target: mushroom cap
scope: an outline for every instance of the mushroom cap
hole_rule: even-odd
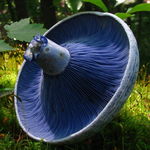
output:
[[[139,57],[137,45],[135,38],[132,32],[125,22],[113,14],[96,12],[82,12],[67,18],[59,22],[47,31],[44,36],[65,48],[69,51],[71,57],[68,65],[62,73],[58,75],[52,76],[44,74],[42,70],[36,62],[32,62],[24,61],[21,69],[19,73],[15,89],[15,107],[18,120],[20,125],[29,136],[37,140],[42,140],[53,144],[66,143],[73,143],[84,139],[94,134],[103,129],[104,126],[109,122],[120,109],[129,95],[132,89],[136,79],[139,65]]]

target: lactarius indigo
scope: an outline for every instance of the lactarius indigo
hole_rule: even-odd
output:
[[[15,99],[15,105],[17,116],[19,123],[25,132],[31,137],[37,140],[43,140],[50,143],[71,143],[79,141],[92,135],[103,129],[103,128],[114,116],[120,109],[129,95],[134,85],[138,70],[139,60],[137,44],[133,33],[124,21],[114,15],[109,13],[91,12],[82,12],[67,18],[59,22],[50,29],[42,36],[38,35],[34,37],[24,55],[25,60],[20,71],[15,89],[15,93],[20,100]]]

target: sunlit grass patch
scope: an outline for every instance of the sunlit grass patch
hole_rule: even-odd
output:
[[[9,71],[5,72],[2,76],[1,74],[0,81],[0,88],[2,88],[2,89],[7,87],[12,88],[14,87],[16,80],[17,76],[16,72],[7,72]]]
[[[148,150],[150,147],[149,143],[150,143],[150,100],[150,85],[149,85],[145,82],[141,81],[137,81],[135,86],[125,105],[123,107],[119,114],[119,116],[116,121],[120,118],[120,122],[122,126],[124,134],[124,145],[125,149],[142,150]]]
[[[122,112],[128,110],[128,112],[132,114],[133,117],[139,116],[146,117],[149,119],[150,119],[149,117],[150,113],[149,111],[150,105],[150,85],[143,85],[139,83],[138,82],[135,86],[135,87],[132,93],[128,99],[127,103],[125,104],[123,109]]]
[[[23,55],[23,51],[19,50],[19,51],[8,52],[4,53],[0,53],[0,92],[6,89],[6,88],[10,89],[14,88],[17,77],[18,71],[23,60],[22,53]]]

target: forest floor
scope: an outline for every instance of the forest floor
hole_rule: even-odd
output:
[[[28,137],[23,131],[18,124],[14,108],[14,100],[11,92],[1,98],[0,99],[0,150],[149,150],[150,148],[150,111],[149,113],[150,107],[150,76],[148,76],[146,71],[148,66],[143,65],[139,72],[138,78],[135,85],[133,90],[127,101],[121,110],[113,120],[101,131],[96,135],[88,139],[77,144],[69,145],[50,145],[42,141],[38,142]],[[4,64],[0,64],[0,78],[1,76],[0,85],[1,93],[6,90],[10,92],[13,88],[16,80],[17,74],[17,68],[12,70],[7,66],[9,62]],[[15,66],[17,65],[11,62],[11,66]]]

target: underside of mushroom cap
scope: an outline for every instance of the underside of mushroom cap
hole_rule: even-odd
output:
[[[136,73],[138,69],[138,58],[137,47],[135,44],[135,53],[133,57],[133,65],[130,65],[132,69],[128,79],[134,80],[130,82],[124,82],[122,86],[122,80],[124,80],[130,61],[129,61],[132,46],[129,39],[129,35],[126,30],[125,27],[131,32],[125,23],[119,19],[117,21],[114,16],[108,13],[105,15],[100,15],[103,13],[92,13],[82,13],[74,16],[59,23],[50,29],[45,35],[49,39],[60,45],[68,50],[71,56],[67,67],[61,74],[54,76],[44,74],[41,68],[34,62],[24,62],[24,63],[20,72],[16,86],[16,95],[22,100],[20,101],[16,99],[15,103],[18,120],[24,130],[32,137],[39,140],[42,139],[47,142],[54,143],[68,141],[76,136],[79,138],[83,130],[89,131],[90,136],[95,120],[99,120],[100,123],[96,124],[100,127],[103,122],[99,117],[101,113],[110,102],[120,87],[124,93],[121,99],[117,108],[113,105],[114,109],[111,114],[108,114],[108,120],[117,112],[129,94],[136,77]],[[133,35],[131,33],[131,38],[136,45],[136,42]],[[106,117],[104,123],[108,122]],[[117,99],[114,99],[116,104]],[[84,138],[84,134],[83,134],[82,138]],[[93,129],[94,133],[95,129]]]

